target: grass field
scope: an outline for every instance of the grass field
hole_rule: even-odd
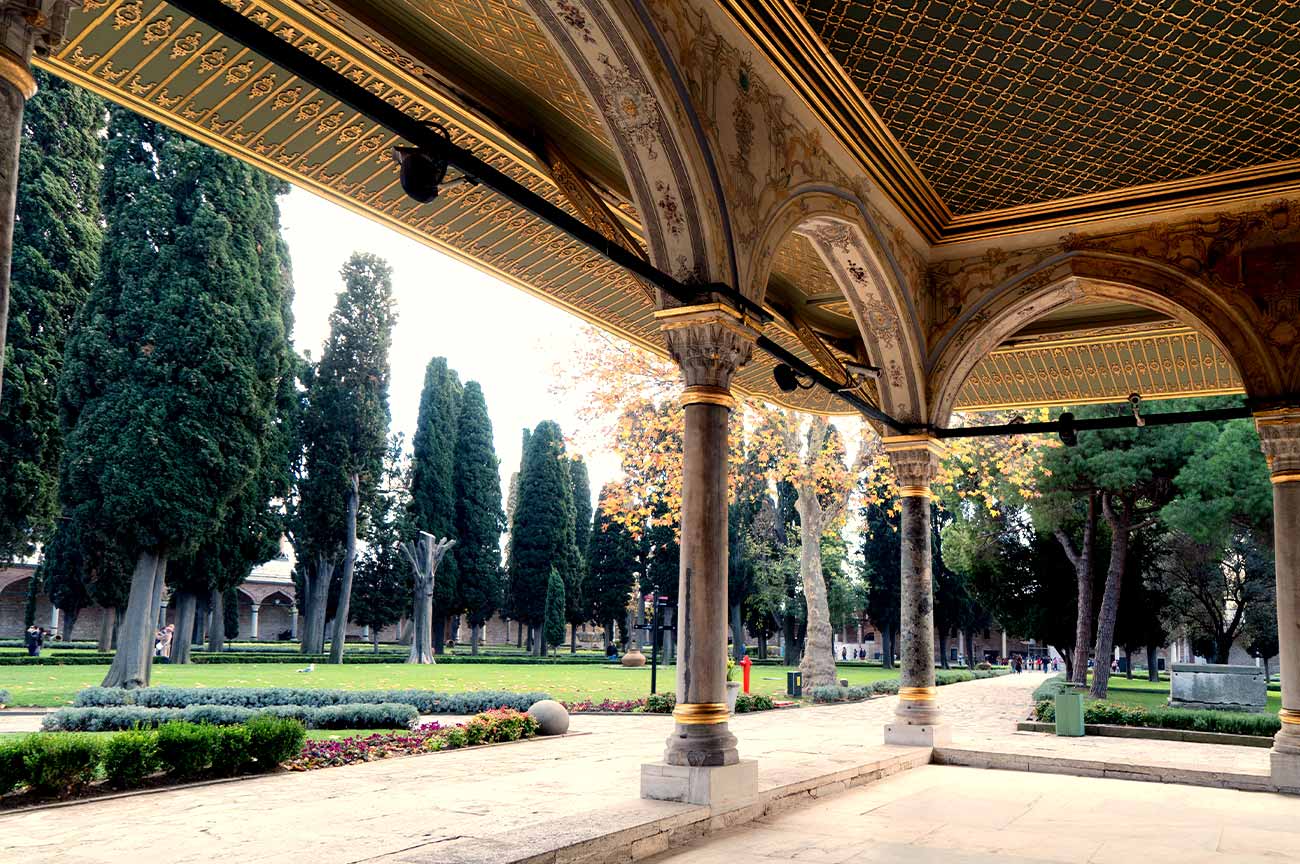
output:
[[[1153,708],[1166,708],[1170,690],[1170,682],[1166,679],[1153,683],[1143,678],[1136,677],[1132,680],[1119,676],[1112,675],[1109,682],[1107,701],[1123,704]],[[1281,696],[1279,691],[1270,690],[1267,695],[1267,710],[1272,713],[1277,713],[1281,707]]]
[[[317,665],[312,673],[299,673],[297,664],[211,664],[176,666],[161,664],[154,667],[152,684],[189,687],[247,687],[266,686],[353,689],[423,689],[453,692],[483,690],[542,691],[564,701],[642,698],[650,693],[650,668],[629,669],[614,665],[570,666],[557,665],[449,664],[427,666],[396,664]],[[13,706],[60,706],[70,704],[77,690],[101,683],[108,666],[0,666],[0,689],[9,689]],[[770,695],[784,694],[787,668],[771,666],[753,667],[751,674],[751,692]],[[840,667],[838,676],[856,685],[898,677],[898,672],[877,667]],[[675,668],[659,667],[658,690],[674,690]]]

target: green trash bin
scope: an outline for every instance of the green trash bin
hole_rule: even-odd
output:
[[[1076,737],[1085,735],[1083,700],[1083,694],[1076,692],[1069,692],[1056,695],[1055,702],[1055,733],[1059,736],[1067,736]]]

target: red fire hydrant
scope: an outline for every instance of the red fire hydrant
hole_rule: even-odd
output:
[[[742,659],[740,663],[743,671],[743,692],[748,695],[750,691],[750,671],[752,663],[747,653]]]

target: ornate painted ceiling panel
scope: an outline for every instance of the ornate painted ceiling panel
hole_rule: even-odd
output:
[[[1241,393],[1243,384],[1232,362],[1209,338],[1190,328],[1174,325],[1159,328],[1115,328],[1120,332],[1083,334],[1066,340],[1054,335],[1024,340],[991,352],[975,369],[958,396],[957,410],[983,410],[1055,405],[1073,405],[1122,401],[1134,391],[1148,399]]]
[[[1300,158],[1300,5],[1266,0],[1131,0],[1121,3],[1098,0],[997,0],[988,4],[925,0],[905,4],[846,0],[791,0],[853,80],[954,214],[961,215],[1193,177]]]

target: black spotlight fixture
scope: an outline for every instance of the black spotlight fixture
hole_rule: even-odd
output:
[[[1077,446],[1078,442],[1077,431],[1075,425],[1075,418],[1072,412],[1063,412],[1058,419],[1058,434],[1061,441],[1065,446],[1072,447]]]
[[[439,140],[439,144],[433,149],[405,146],[393,146],[392,151],[393,157],[400,167],[400,181],[403,191],[416,202],[427,203],[435,199],[441,190],[457,182],[465,181],[473,184],[477,182],[473,177],[465,176],[447,182],[446,177],[448,166],[446,155],[451,146],[450,137],[445,127],[439,124],[429,124],[429,128]]]
[[[781,391],[788,393],[800,389],[808,389],[815,385],[811,379],[806,382],[801,381],[799,374],[790,365],[782,363],[775,366],[773,370],[773,376],[776,384]]]

